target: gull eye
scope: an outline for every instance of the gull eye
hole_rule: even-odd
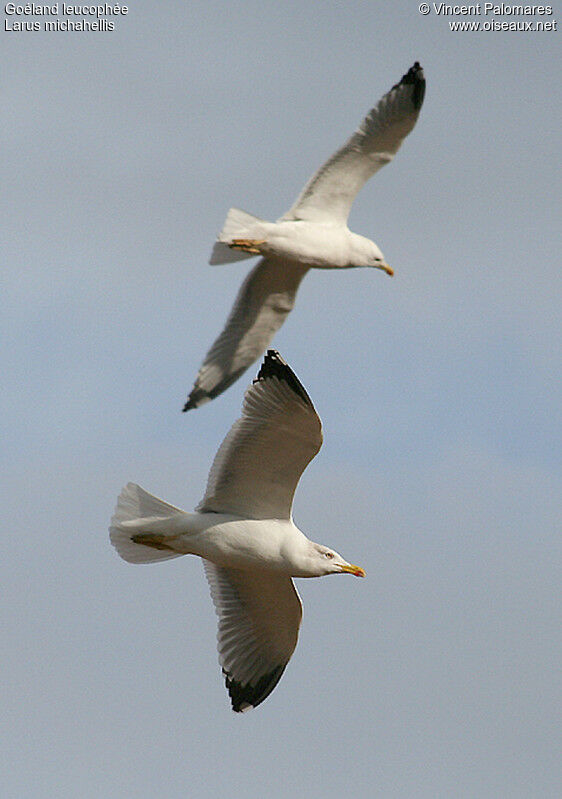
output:
[[[331,559],[333,559],[334,555],[332,552],[327,551],[327,552],[324,553],[326,558]]]

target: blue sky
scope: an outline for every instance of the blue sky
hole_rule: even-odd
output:
[[[353,0],[343,3],[137,3],[106,33],[2,32],[4,283],[2,423],[5,513],[2,621],[5,649],[1,795],[25,797],[336,797],[351,791],[362,797],[558,797],[562,790],[560,731],[560,409],[559,32],[451,32],[445,16],[419,14],[417,3],[396,2],[380,8]],[[424,65],[428,91],[418,123],[393,163],[377,174],[358,196],[349,221],[353,230],[375,240],[396,272],[392,280],[373,270],[310,273],[301,286],[295,309],[274,342],[305,384],[324,422],[325,444],[299,485],[293,515],[303,531],[367,569],[367,580],[333,579],[298,581],[305,611],[299,646],[278,687],[264,705],[243,717],[231,713],[217,662],[214,613],[200,563],[188,557],[144,568],[121,562],[108,543],[107,527],[119,490],[129,479],[189,510],[199,501],[215,450],[236,416],[253,369],[216,401],[186,415],[179,413],[207,347],[219,331],[250,262],[209,267],[211,245],[231,204],[273,220],[290,206],[307,178],[352,132],[366,112],[417,59]]]

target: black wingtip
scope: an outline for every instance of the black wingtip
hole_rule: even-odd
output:
[[[412,101],[415,109],[419,110],[422,106],[425,93],[426,82],[425,79],[423,69],[417,60],[412,67],[408,71],[393,88],[396,88],[401,85],[413,85]]]
[[[308,404],[312,406],[312,402],[304,387],[284,359],[280,355],[278,351],[269,349],[266,354],[262,365],[253,383],[260,382],[269,378],[274,377],[283,382],[287,383],[292,390]]]
[[[215,397],[221,391],[209,392],[200,388],[194,388],[188,397],[186,402],[181,412],[185,412],[197,408],[207,403]]]
[[[192,391],[188,397],[182,409],[182,412],[186,412],[194,408],[196,408],[205,401],[206,397],[206,392],[198,391],[200,392]]]
[[[225,682],[232,704],[232,709],[236,712],[243,712],[256,707],[267,698],[276,686],[285,670],[286,664],[281,664],[268,673],[262,676],[255,685],[244,684],[235,680],[223,669],[223,673],[225,676]]]

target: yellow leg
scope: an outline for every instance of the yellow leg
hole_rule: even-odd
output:
[[[138,544],[139,544],[159,550],[172,550],[172,548],[166,544],[164,539],[170,540],[174,537],[166,536],[159,534],[145,533],[143,534],[135,534],[131,536],[131,540]]]
[[[253,254],[261,254],[260,245],[265,244],[265,240],[243,239],[233,239],[228,245],[230,248],[239,250]]]

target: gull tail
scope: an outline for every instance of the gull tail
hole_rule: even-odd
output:
[[[254,238],[248,233],[257,225],[263,224],[264,220],[239,209],[235,208],[231,208],[228,212],[224,225],[213,248],[209,262],[212,265],[234,262],[255,256],[255,254],[233,249],[227,245],[234,239]]]
[[[118,498],[117,504],[109,529],[111,542],[123,559],[131,563],[146,563],[178,557],[181,553],[170,550],[164,543],[165,536],[158,532],[159,522],[182,511],[149,493],[134,483],[128,483],[122,490]],[[140,543],[143,538],[147,543]]]

